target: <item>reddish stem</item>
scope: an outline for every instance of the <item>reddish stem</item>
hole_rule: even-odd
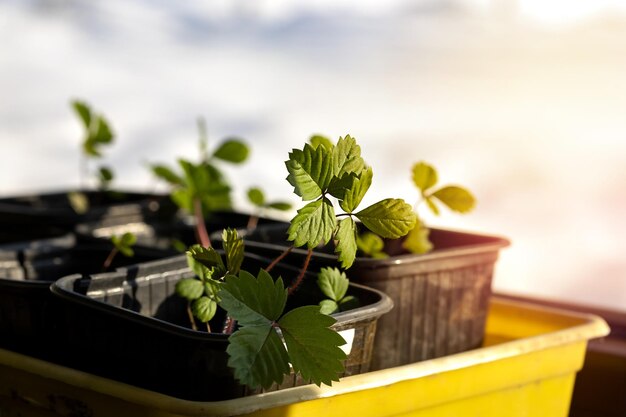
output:
[[[197,197],[194,201],[194,212],[196,224],[196,237],[198,242],[204,247],[211,247],[211,243],[206,227],[204,219],[202,212],[202,208],[201,201]]]
[[[279,262],[293,250],[293,246],[290,246],[282,253],[275,259],[274,259],[266,269],[265,268],[266,272],[270,272],[273,267]]]
[[[118,252],[118,248],[114,247],[106,259],[103,264],[103,271],[107,271],[111,265],[114,259]]]
[[[259,218],[258,216],[253,214],[253,215],[250,216],[246,229],[249,231],[250,231],[254,230],[257,226]]]
[[[226,319],[226,323],[224,327],[223,332],[225,334],[231,334],[234,330],[235,325],[236,321],[231,317],[229,315]]]
[[[297,289],[301,283],[304,277],[310,261],[313,251],[312,249],[308,249],[307,256],[305,260],[304,264],[298,277],[294,283],[289,287],[288,294],[289,295],[293,294]]]
[[[196,325],[195,322],[193,314],[191,309],[191,305],[190,302],[188,302],[187,307],[187,312],[191,325],[192,329],[197,331],[198,330]]]

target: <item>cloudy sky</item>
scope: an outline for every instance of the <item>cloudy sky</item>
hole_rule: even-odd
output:
[[[314,132],[335,137],[349,133],[357,138],[375,174],[370,201],[384,197],[417,198],[410,181],[410,165],[421,159],[437,165],[443,182],[466,184],[480,199],[475,213],[461,217],[447,212],[439,218],[426,217],[429,224],[504,235],[514,242],[499,262],[495,284],[496,289],[626,309],[626,149],[626,7],[618,1],[555,0],[359,1],[187,1],[0,1],[0,195],[13,195],[78,185],[80,128],[68,105],[71,98],[84,98],[110,119],[118,138],[103,160],[116,170],[118,187],[159,190],[145,166],[149,162],[174,163],[177,157],[197,158],[196,118],[206,117],[211,144],[229,135],[244,137],[253,148],[250,164],[227,171],[237,188],[241,208],[246,208],[243,196],[247,186],[263,184],[272,198],[290,194],[283,162],[291,148],[300,146]]]

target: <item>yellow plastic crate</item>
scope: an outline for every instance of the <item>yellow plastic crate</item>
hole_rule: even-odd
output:
[[[233,400],[218,402],[195,402],[182,400],[129,386],[6,351],[0,350],[0,415],[67,416],[219,416],[243,415],[275,417],[391,416],[466,417],[478,416],[519,417],[567,416],[576,372],[582,367],[587,340],[608,334],[609,328],[601,318],[494,298],[491,304],[484,347],[471,351],[399,367],[348,377],[330,387],[306,386]]]

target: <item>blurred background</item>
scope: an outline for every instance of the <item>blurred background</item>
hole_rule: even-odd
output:
[[[103,160],[116,171],[115,188],[164,191],[146,169],[149,162],[174,163],[177,157],[198,158],[197,117],[206,117],[210,143],[231,135],[245,138],[252,148],[251,162],[228,171],[243,210],[246,188],[261,184],[272,199],[291,195],[283,162],[291,148],[300,146],[314,132],[335,138],[348,133],[357,138],[375,174],[369,201],[392,196],[417,201],[409,175],[413,163],[424,159],[439,168],[441,182],[464,184],[478,196],[477,210],[463,217],[446,211],[441,217],[425,216],[429,224],[507,236],[514,244],[502,253],[494,284],[496,290],[626,310],[626,2],[619,0],[220,0],[216,1],[108,0],[0,0],[0,197],[78,186],[81,128],[68,103],[79,97],[106,115],[118,136]]]

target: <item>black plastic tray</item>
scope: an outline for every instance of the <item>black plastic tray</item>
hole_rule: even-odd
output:
[[[180,279],[194,276],[187,267],[185,257],[180,257],[139,265],[123,272],[95,275],[85,278],[76,275],[62,278],[52,286],[52,292],[62,300],[64,307],[63,317],[57,324],[57,363],[183,399],[202,401],[212,401],[238,397],[251,393],[235,380],[231,369],[227,367],[227,335],[193,330],[189,328],[185,301],[175,295],[175,285]],[[353,335],[353,344],[346,363],[346,375],[369,371],[377,319],[393,307],[390,299],[384,293],[351,283],[351,293],[360,299],[362,307],[333,315],[338,320],[334,327],[338,331],[346,330]],[[243,266],[251,272],[267,266],[269,261],[254,255],[247,255]],[[296,269],[279,265],[271,273],[285,277],[295,277]],[[303,384],[298,378],[287,377],[283,384],[275,389]],[[295,293],[304,298],[311,288],[309,284]]]
[[[170,199],[169,195],[131,192],[117,190],[99,191],[74,189],[55,192],[2,198],[0,202],[0,226],[4,228],[24,226],[30,228],[36,225],[46,227],[53,226],[71,230],[79,223],[98,221],[112,223],[124,223],[130,220],[137,221],[170,221],[178,209]],[[85,194],[89,201],[89,210],[83,214],[76,213],[69,203],[68,194],[74,192],[79,192]]]
[[[76,239],[73,235],[66,235],[59,238],[48,239],[0,247],[0,257],[6,261],[0,261],[0,347],[42,358],[49,357],[50,338],[56,337],[49,329],[53,325],[56,312],[56,306],[49,288],[52,282],[64,276],[77,273],[84,274],[99,272],[113,246],[109,241]],[[170,250],[161,250],[152,248],[134,247],[135,255],[131,259],[118,254],[111,265],[110,270],[135,263],[164,258],[175,254]]]

